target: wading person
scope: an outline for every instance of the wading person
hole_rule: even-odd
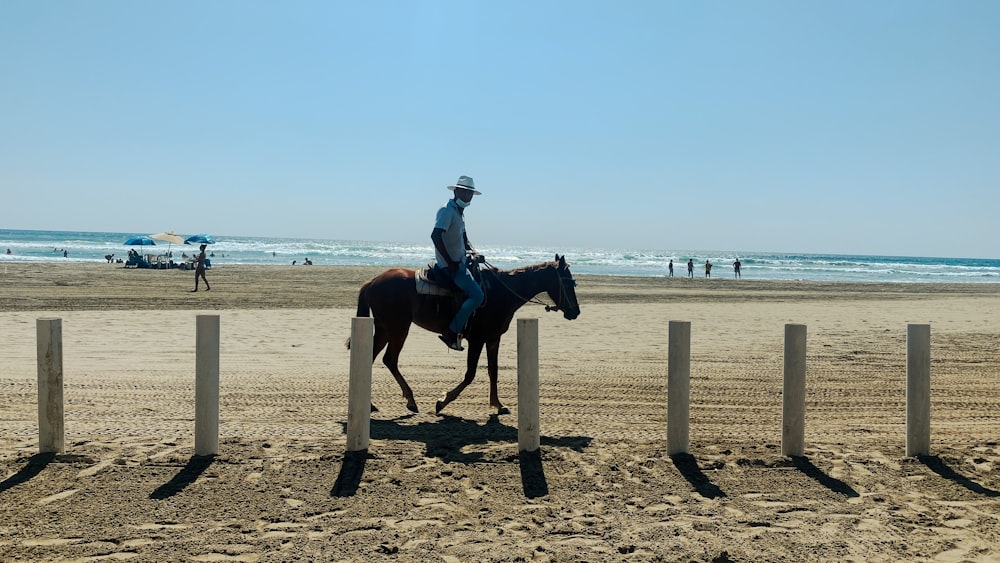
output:
[[[467,251],[474,251],[465,232],[464,211],[470,204],[474,195],[482,195],[475,188],[473,178],[466,176],[460,176],[456,184],[446,187],[454,192],[454,197],[438,210],[431,238],[435,248],[436,266],[448,270],[456,286],[464,292],[466,297],[446,331],[438,337],[452,350],[464,350],[461,344],[461,335],[468,320],[484,299],[482,290],[467,268]]]

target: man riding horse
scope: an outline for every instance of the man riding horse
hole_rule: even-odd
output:
[[[467,266],[467,251],[474,251],[467,236],[464,219],[464,210],[469,206],[474,195],[482,195],[475,188],[473,179],[468,176],[460,176],[456,184],[446,187],[454,192],[454,197],[438,210],[435,224],[431,237],[435,250],[437,268],[447,271],[457,287],[465,293],[466,297],[445,332],[438,337],[451,349],[460,351],[464,350],[461,342],[462,334],[471,315],[483,303],[484,295],[478,283],[473,277]]]
[[[400,371],[398,361],[412,323],[436,334],[452,349],[461,350],[463,335],[468,348],[465,377],[457,386],[443,395],[434,405],[438,414],[474,380],[481,353],[486,351],[489,380],[489,404],[500,414],[510,413],[499,399],[497,386],[501,337],[507,332],[517,310],[528,302],[545,305],[545,311],[562,311],[564,319],[573,320],[579,316],[580,310],[575,291],[576,283],[564,257],[556,254],[553,261],[502,271],[483,261],[485,268],[476,269],[484,282],[482,289],[469,270],[467,251],[475,252],[466,235],[463,210],[477,193],[472,178],[462,175],[455,185],[447,187],[455,192],[454,198],[439,210],[431,237],[435,247],[437,266],[465,293],[456,299],[447,288],[436,287],[443,292],[428,291],[433,284],[414,269],[392,268],[363,283],[359,291],[356,317],[374,317],[373,363],[385,348],[382,360],[400,387],[408,410],[419,413],[413,392]],[[536,297],[544,293],[555,306],[547,305]]]

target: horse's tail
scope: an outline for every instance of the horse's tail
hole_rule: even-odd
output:
[[[369,287],[374,280],[369,280],[362,285],[359,292],[356,317],[366,317],[370,316],[370,307],[367,298],[367,291]]]
[[[369,280],[362,285],[359,291],[356,317],[370,317],[370,307],[367,298],[367,291],[373,280]],[[351,339],[349,336],[345,343],[346,348],[349,350],[351,346]]]

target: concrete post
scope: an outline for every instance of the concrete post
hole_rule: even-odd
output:
[[[540,449],[539,366],[538,335],[538,319],[523,318],[517,320],[517,370],[518,392],[518,452],[534,452]]]
[[[195,456],[217,455],[219,446],[219,402],[220,342],[220,315],[198,315],[196,319],[196,374],[195,397]]]
[[[372,372],[374,319],[370,317],[353,317],[351,327],[350,368],[348,398],[347,451],[364,451],[369,448],[371,407],[371,380]]]
[[[906,405],[906,456],[930,455],[930,325],[922,324],[908,324],[907,329],[907,360],[906,364],[907,374]]]
[[[690,347],[691,323],[686,321],[670,321],[668,341],[668,374],[667,391],[668,397],[667,430],[668,455],[689,453],[690,368]]]
[[[785,324],[782,429],[781,453],[785,456],[804,456],[804,423],[805,411],[807,326],[798,324]]]
[[[64,453],[63,357],[61,318],[40,318],[36,320],[39,441],[39,453]]]

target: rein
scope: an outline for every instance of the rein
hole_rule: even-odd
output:
[[[482,262],[492,270],[496,278],[503,287],[517,298],[524,301],[544,306],[546,312],[559,311],[562,304],[565,292],[563,285],[563,279],[557,268],[556,275],[558,280],[559,292],[559,299],[557,304],[553,306],[546,304],[535,296],[527,298],[520,294],[503,281],[501,277],[495,274],[500,270],[485,260]]]

